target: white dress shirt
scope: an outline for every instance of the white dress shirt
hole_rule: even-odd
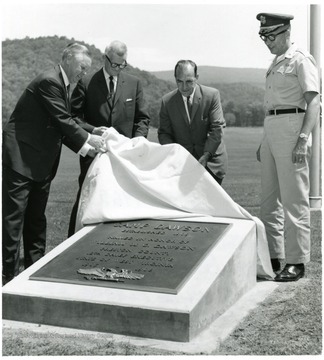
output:
[[[108,91],[109,89],[109,85],[110,79],[108,78],[112,75],[109,75],[107,71],[106,71],[104,67],[103,70],[105,78],[107,85]],[[117,76],[113,76],[114,89],[114,93],[116,93],[117,81],[118,77]]]
[[[182,95],[182,96],[184,103],[187,115],[189,122],[189,124],[191,120],[190,117],[189,112],[187,104],[187,97]],[[191,105],[193,105],[193,101],[194,95],[196,88],[197,87],[195,87],[191,95],[190,96],[190,101]]]

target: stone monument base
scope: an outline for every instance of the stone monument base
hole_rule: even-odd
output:
[[[190,274],[190,276],[176,293],[167,293],[144,291],[134,289],[96,286],[84,284],[29,279],[38,271],[95,228],[91,226],[84,228],[61,244],[36,263],[3,287],[3,319],[80,329],[181,342],[189,342],[256,285],[256,227],[253,221],[224,218],[201,217],[176,220],[181,222],[224,223],[231,224],[214,246]]]

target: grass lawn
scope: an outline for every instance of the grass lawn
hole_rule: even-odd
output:
[[[306,270],[306,277],[295,283],[282,284],[256,309],[249,314],[239,325],[237,329],[226,339],[214,355],[318,355],[322,353],[322,300],[321,231],[322,217],[320,211],[312,211],[311,217],[312,231],[312,248],[311,261]],[[84,335],[57,335],[41,333],[35,333],[31,331],[6,328],[3,331],[3,355],[152,355],[176,355],[176,353],[154,350],[147,348],[115,343],[106,339],[104,333],[85,338]],[[259,165],[254,156],[262,135],[262,128],[226,128],[226,142],[229,159],[229,168],[223,186],[230,196],[253,215],[259,216],[260,192],[260,184]],[[58,173],[52,184],[50,199],[47,207],[48,229],[47,252],[66,239],[70,212],[78,189],[77,180],[79,170],[78,157],[68,149],[64,149]],[[150,141],[156,141],[156,131],[152,130],[149,136]]]

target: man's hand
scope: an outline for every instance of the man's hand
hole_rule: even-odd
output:
[[[108,131],[108,127],[102,126],[100,127],[95,127],[92,132],[93,135],[97,135],[101,136],[107,129]]]
[[[209,152],[205,152],[199,159],[198,161],[202,166],[206,167],[207,165],[207,163],[210,159],[211,158],[211,154]]]
[[[261,162],[260,149],[261,151],[261,143],[257,150],[256,155],[257,161],[260,162]]]
[[[301,164],[305,163],[306,159],[307,151],[307,140],[301,139],[299,138],[295,147],[292,153],[292,162],[294,163]]]
[[[105,143],[104,139],[100,136],[91,134],[88,143],[90,145],[96,149],[98,150],[99,149],[103,147]]]

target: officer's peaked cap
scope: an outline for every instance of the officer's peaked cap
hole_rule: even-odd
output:
[[[293,15],[284,14],[268,13],[259,13],[256,17],[260,22],[260,29],[259,34],[262,34],[272,32],[282,28],[283,27],[288,28],[290,24],[290,20],[294,19]]]

